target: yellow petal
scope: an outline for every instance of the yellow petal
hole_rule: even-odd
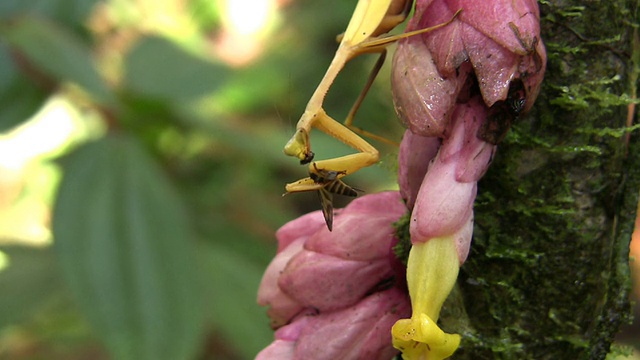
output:
[[[460,265],[454,239],[450,237],[433,238],[423,243],[414,243],[409,256],[407,267],[407,280],[414,313],[424,313],[437,321],[440,309],[456,282]]]
[[[403,360],[437,360],[444,359],[452,355],[460,344],[460,336],[456,334],[447,334],[438,327],[437,321],[441,307],[455,284],[459,269],[459,262],[454,239],[450,237],[434,238],[422,243],[414,243],[409,256],[407,271],[407,279],[412,305],[413,314],[411,319],[402,319],[396,322],[392,329],[393,345],[403,353]]]
[[[425,314],[419,314],[411,319],[403,319],[398,321],[392,328],[393,343],[394,347],[402,351],[404,360],[439,360],[448,358],[453,354],[460,344],[460,336],[457,334],[448,334],[443,332],[437,325],[435,321]]]

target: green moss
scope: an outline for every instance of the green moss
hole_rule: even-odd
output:
[[[607,355],[606,359],[610,360],[614,360],[618,359],[618,360],[627,358],[633,355],[633,348],[632,348],[628,346],[623,346],[615,344],[614,343],[611,347],[611,352]]]
[[[397,258],[406,266],[410,250],[412,245],[411,242],[409,230],[410,220],[410,213],[406,213],[396,222],[393,225],[395,229],[395,235],[398,242],[393,248],[394,253]]]

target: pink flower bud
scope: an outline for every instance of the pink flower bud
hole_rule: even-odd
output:
[[[411,131],[421,136],[442,136],[456,101],[465,102],[473,93],[471,84],[476,81],[485,103],[489,107],[497,105],[511,117],[529,110],[537,97],[546,66],[546,52],[540,36],[538,6],[534,0],[498,0],[494,1],[456,0],[419,0],[416,4],[416,13],[407,26],[408,31],[434,26],[449,21],[458,10],[463,10],[451,23],[437,30],[402,40],[395,54],[392,75],[392,84],[397,112]],[[503,134],[499,134],[492,139],[487,141],[497,143]],[[476,80],[469,75],[473,72]]]
[[[486,171],[495,151],[495,147],[477,137],[477,133],[481,128],[482,120],[487,118],[487,109],[477,96],[465,103],[456,105],[453,119],[461,119],[450,125],[443,135],[445,138],[438,160],[447,163],[452,161],[456,162],[455,170],[453,174],[457,182],[470,182],[479,180]],[[412,209],[419,189],[431,161],[439,150],[441,140],[437,138],[414,135],[411,131],[407,131],[400,146],[398,162],[399,166],[399,174],[398,178],[401,196],[407,201],[407,208]]]
[[[425,137],[442,136],[458,96],[466,84],[471,66],[462,66],[457,73],[447,77],[441,75],[428,48],[419,39],[419,35],[400,42],[394,56],[391,79],[394,104],[399,117],[412,133]]]
[[[391,326],[402,317],[407,317],[411,312],[409,299],[404,292],[396,288],[386,290],[369,295],[354,305],[337,311],[303,315],[297,317],[288,325],[278,330],[275,335],[276,340],[256,356],[256,360],[267,360],[312,359],[321,360],[325,359],[386,360],[391,358],[398,352],[393,347],[391,341]]]
[[[289,359],[294,359],[295,341],[276,339],[268,346],[264,349],[256,356],[255,360],[266,360]],[[278,332],[276,332],[277,337]]]
[[[364,196],[355,200],[339,213],[335,218],[333,232],[329,232],[324,225],[324,221],[320,211],[303,216],[283,226],[277,233],[279,245],[278,253],[265,273],[258,292],[258,304],[270,306],[268,313],[273,322],[271,326],[278,327],[287,323],[297,314],[306,309],[323,312],[335,310],[351,306],[359,301],[368,293],[374,290],[378,284],[393,277],[395,273],[389,254],[395,241],[394,236],[393,222],[397,221],[406,211],[398,192],[386,192]]]
[[[409,209],[413,209],[415,198],[426,173],[430,162],[435,156],[440,146],[440,139],[433,137],[427,137],[416,135],[407,129],[404,134],[399,150],[398,161],[400,165],[398,171],[398,181],[401,195]]]
[[[456,181],[455,177],[456,163],[444,163],[436,158],[426,175],[417,196],[416,202],[411,217],[410,229],[412,242],[423,242],[435,237],[440,237],[450,235],[458,231],[462,227],[472,214],[474,201],[476,196],[477,186],[475,182],[464,183]]]
[[[276,237],[278,241],[278,253],[289,246],[291,242],[302,238],[306,238],[315,233],[322,228],[326,226],[323,217],[319,217],[315,211],[304,215],[283,225],[276,233]]]
[[[394,230],[392,224],[407,211],[397,192],[382,192],[361,197],[353,201],[339,214],[340,220],[335,223],[331,234],[325,227],[311,235],[305,245],[305,249],[314,252],[349,260],[369,261],[386,257],[389,251],[390,242],[393,238]]]
[[[370,260],[349,260],[311,251],[304,250],[295,256],[287,265],[279,279],[278,285],[281,290],[299,303],[322,311],[338,309],[355,303],[384,279],[392,277],[393,271],[386,256],[389,250],[388,248],[383,257],[377,257]],[[387,247],[390,248],[390,238],[387,242]]]
[[[265,306],[269,306],[267,313],[271,321],[271,327],[277,328],[285,324],[305,307],[283,292],[278,286],[278,279],[289,261],[292,257],[302,250],[306,238],[304,236],[293,241],[288,241],[288,246],[282,249],[278,253],[267,268],[264,274],[259,288],[257,301],[259,305]],[[308,216],[303,216],[297,220],[307,220]],[[322,218],[322,214],[318,214]]]
[[[473,232],[473,228],[474,220],[473,213],[471,213],[468,219],[464,222],[462,226],[457,232],[452,235],[455,245],[459,263],[460,267],[465,261],[468,256],[470,248]]]
[[[522,79],[525,84],[524,111],[528,110],[535,101],[544,72],[546,61],[546,53],[540,37],[539,10],[536,0],[498,0],[494,1],[456,0],[444,0],[422,1],[418,0],[416,6],[416,13],[407,26],[407,31],[437,25],[450,19],[457,10],[463,10],[451,25],[406,41],[411,42],[422,42],[433,56],[438,71],[446,78],[454,76],[463,62],[470,61],[477,78],[485,102],[489,107],[500,100],[507,100],[510,83],[517,79]]]
[[[415,199],[411,215],[410,232],[413,245],[408,260],[407,279],[413,307],[413,317],[398,321],[392,330],[394,345],[401,350],[405,359],[443,359],[452,355],[460,343],[460,335],[445,334],[437,325],[440,308],[456,281],[459,267],[468,255],[473,228],[473,204],[476,196],[477,182],[486,171],[495,151],[495,145],[501,141],[514,118],[531,107],[538,93],[545,69],[546,53],[540,37],[538,8],[536,0],[417,0],[415,14],[407,27],[407,31],[426,28],[448,22],[458,10],[463,10],[451,23],[437,30],[401,40],[394,58],[392,83],[396,108],[399,115],[415,135],[442,137],[442,143],[434,159],[431,154],[423,155],[424,145],[410,136],[403,142],[399,159],[399,182],[403,196],[410,204]],[[428,160],[429,164],[420,187],[416,189],[416,177],[423,172]]]
[[[416,196],[416,203],[413,209],[410,227],[412,242],[423,242],[436,237],[455,235],[459,257],[463,262],[466,258],[471,237],[473,214],[473,204],[476,196],[477,182],[487,170],[496,147],[478,138],[477,133],[487,115],[487,108],[477,95],[466,103],[458,104],[453,113],[452,121],[436,157],[432,161]],[[400,169],[408,165],[400,161]]]
[[[456,106],[445,140],[444,138],[439,157],[441,161],[446,163],[451,162],[456,162],[455,179],[459,182],[477,182],[486,172],[495,152],[496,146],[486,142],[478,137],[478,132],[481,131],[485,120],[488,116],[488,110],[481,100],[479,96],[475,96],[465,103],[459,104]]]

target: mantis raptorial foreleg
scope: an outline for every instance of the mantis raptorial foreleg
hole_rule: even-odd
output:
[[[377,162],[379,158],[377,149],[353,132],[344,125],[336,121],[327,115],[322,108],[315,115],[313,126],[342,142],[351,146],[360,152],[336,158],[317,161],[309,165],[309,174],[318,174],[318,169],[337,172],[339,178],[352,173],[364,167],[369,166]],[[288,184],[285,186],[287,192],[296,192],[314,190],[302,185],[314,182],[310,177],[294,183]]]
[[[386,49],[383,49],[370,74],[367,81],[351,109],[350,110],[344,122],[344,125],[354,132],[362,136],[395,146],[399,146],[399,143],[393,141],[381,136],[374,134],[353,125],[353,121],[356,113],[372,85],[384,62],[386,57]]]
[[[304,112],[297,124],[295,133],[285,146],[284,151],[286,155],[297,157],[302,164],[309,164],[309,177],[286,185],[286,193],[295,192],[321,190],[335,182],[322,175],[328,173],[335,174],[337,179],[378,162],[379,155],[377,150],[355,132],[380,140],[385,139],[354,127],[352,124],[354,116],[372,84],[384,61],[386,54],[386,46],[400,39],[434,30],[450,23],[458,15],[459,11],[446,23],[429,28],[393,36],[379,37],[401,23],[406,17],[412,5],[412,0],[359,0],[353,15],[344,34],[342,35],[338,49],[326,73],[310,99]],[[380,55],[363,89],[347,117],[343,125],[327,115],[323,108],[323,104],[325,96],[338,74],[349,60],[363,53],[376,53]],[[347,155],[332,159],[323,160],[312,163],[315,155],[312,150],[309,135],[312,128],[316,128],[357,150],[358,153]],[[327,222],[330,228],[330,223],[323,200],[323,208]],[[328,192],[324,191],[322,195],[326,200]]]

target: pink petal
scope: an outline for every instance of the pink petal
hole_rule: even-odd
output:
[[[411,310],[409,297],[405,292],[396,288],[386,290],[372,294],[353,306],[334,312],[325,312],[301,315],[295,318],[292,323],[281,328],[275,333],[275,341],[257,355],[256,359],[265,360],[279,360],[308,359],[321,360],[325,359],[384,360],[392,358],[398,351],[392,347],[390,329],[398,319],[410,316]]]
[[[406,212],[406,207],[396,207],[380,208],[387,213],[370,214],[362,213],[342,213],[337,218],[332,232],[318,232],[309,238],[304,249],[347,260],[370,261],[386,257],[393,241],[395,230],[392,225]]]
[[[305,250],[295,256],[288,264],[285,270],[279,278],[278,283],[280,289],[301,304],[324,311],[337,309],[354,304],[375,287],[380,281],[392,277],[393,271],[386,257],[380,259],[368,261],[352,261]]]
[[[486,36],[512,52],[522,55],[528,55],[531,50],[531,44],[540,39],[539,14],[538,3],[534,0],[498,0],[488,1],[466,0],[447,0],[448,6],[452,11],[463,9],[459,20],[468,24]]]
[[[399,167],[398,174],[398,181],[401,195],[406,202],[408,208],[413,209],[417,194],[430,162],[435,156],[440,146],[440,139],[435,137],[425,137],[413,134],[410,130],[405,131],[400,146],[398,160]]]
[[[474,69],[482,95],[487,106],[492,106],[497,100],[506,100],[510,83],[517,75],[518,66],[521,57],[503,47],[471,26],[465,24],[463,27],[462,35],[466,50]]]
[[[443,28],[414,37],[416,42],[419,39],[432,55],[439,73],[445,77],[455,76],[457,70],[464,62],[468,60],[461,34],[463,24],[460,20],[460,14],[451,24]],[[458,9],[453,10],[448,6],[444,0],[435,0],[423,11],[425,15],[419,15],[418,9],[422,9],[425,4],[423,1],[418,1],[416,5],[416,14],[408,23],[406,31],[416,30],[435,26],[446,22],[450,20]]]
[[[477,189],[477,182],[489,167],[496,146],[488,143],[478,138],[477,134],[487,116],[487,109],[479,97],[475,96],[466,103],[458,104],[453,112],[451,124],[439,150],[438,154],[432,162],[422,182],[412,214],[411,231],[412,241],[425,241],[431,238],[450,235],[457,232],[472,215],[472,211]]]
[[[459,231],[454,234],[453,235],[460,264],[461,266],[465,261],[469,252],[472,238],[473,230],[473,220],[474,222],[473,211],[467,220],[463,224]]]
[[[258,293],[258,304],[269,306],[268,314],[272,321],[272,327],[277,328],[287,323],[296,315],[309,308],[330,309],[347,306],[356,302],[381,281],[391,277],[394,272],[389,256],[394,240],[394,230],[391,224],[407,211],[397,192],[385,192],[364,196],[355,200],[335,217],[334,232],[329,232],[326,228],[322,214],[318,211],[301,217],[284,225],[277,233],[280,247],[279,251],[265,272]]]
[[[455,180],[456,162],[445,164],[437,158],[428,170],[418,194],[411,218],[410,230],[412,242],[423,242],[431,238],[451,235],[459,230],[472,213],[478,185],[474,182],[462,183]]]
[[[411,38],[401,42],[394,56],[392,78],[393,97],[396,110],[399,116],[408,128],[415,134],[422,136],[442,136],[459,93],[461,89],[465,86],[469,68],[465,67],[448,78],[441,76],[428,49],[421,41]]]
[[[404,292],[395,288],[376,293],[364,299],[356,305],[343,310],[311,317],[313,318],[301,332],[295,347],[295,356],[299,359],[308,359],[321,360],[325,359],[384,360],[392,358],[397,352],[392,346],[390,330],[393,324],[399,319],[410,315],[410,305],[408,297]]]
[[[321,211],[313,211],[287,223],[277,230],[276,237],[278,240],[278,252],[279,252],[288,247],[291,242],[302,237],[307,237],[314,233],[320,229],[326,227],[323,215]]]
[[[351,202],[341,213],[342,214],[358,213],[367,214],[388,214],[389,212],[395,214],[402,214],[406,209],[397,191],[387,191],[379,193],[370,194],[360,197]],[[396,215],[388,215],[392,217]]]
[[[496,148],[497,147],[482,140],[478,137],[478,133],[485,121],[487,121],[488,111],[479,96],[475,96],[466,103],[457,105],[453,115],[452,128],[448,130],[447,138],[443,143],[439,160],[446,163],[452,161],[456,161],[455,179],[459,182],[477,182],[484,174],[489,166]]]
[[[295,345],[302,331],[309,323],[313,317],[306,315],[297,316],[291,324],[282,327],[277,330],[274,335],[275,339],[271,344],[264,349],[256,356],[256,360],[281,360],[294,359]]]
[[[362,196],[353,201],[335,218],[333,231],[318,231],[305,243],[305,249],[348,260],[358,260],[367,261],[386,257],[391,248],[395,231],[392,224],[398,220],[407,210],[397,191],[390,191]]]
[[[258,304],[265,306],[269,306],[268,315],[272,321],[271,326],[276,328],[285,324],[304,308],[301,304],[283,292],[278,285],[278,279],[291,258],[302,250],[305,239],[301,238],[291,243],[282,251],[276,255],[265,271],[258,290]]]
[[[276,340],[256,355],[255,360],[277,360],[294,359],[295,342],[282,340]]]
[[[546,53],[540,37],[538,2],[531,0],[498,0],[494,1],[458,0],[435,0],[433,1],[417,1],[416,14],[407,25],[407,31],[431,27],[448,21],[457,10],[463,10],[452,23],[440,29],[410,38],[407,42],[414,43],[414,49],[425,45],[434,61],[439,74],[447,79],[457,75],[465,61],[470,60],[473,65],[485,103],[490,106],[501,100],[507,100],[509,87],[515,79],[522,79],[525,85],[524,105],[521,111],[529,111],[538,93],[546,65]],[[427,86],[426,95],[431,92],[431,86]],[[427,71],[432,72],[428,67],[423,67]]]

